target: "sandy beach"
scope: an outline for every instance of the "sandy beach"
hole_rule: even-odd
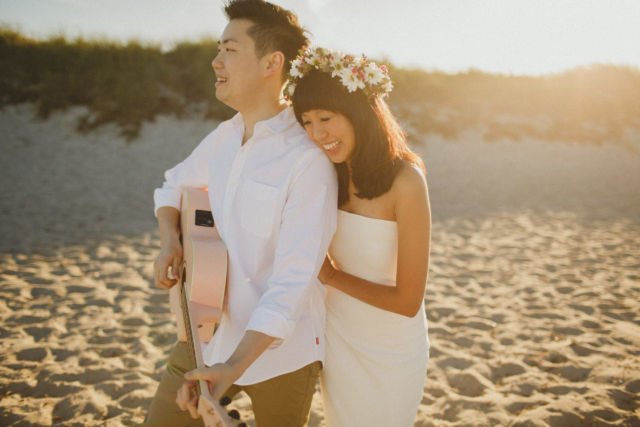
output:
[[[516,427],[640,426],[640,132],[632,133],[631,143],[586,144],[528,139],[484,142],[482,130],[470,130],[452,141],[428,133],[412,141],[426,162],[433,214],[432,260],[425,301],[429,322],[431,351],[423,399],[415,418],[415,426],[512,426]],[[160,248],[152,210],[152,190],[161,183],[163,171],[185,157],[217,122],[163,117],[145,125],[139,139],[129,144],[119,137],[116,126],[106,126],[86,135],[75,132],[76,121],[83,111],[79,107],[38,121],[30,104],[0,109],[0,131],[3,153],[0,159],[0,306],[2,347],[0,354],[0,426],[129,426],[141,424],[175,337],[166,291],[152,287],[152,261]],[[322,403],[318,393],[313,402],[310,426],[324,427]],[[240,396],[233,404],[252,426],[249,398]]]

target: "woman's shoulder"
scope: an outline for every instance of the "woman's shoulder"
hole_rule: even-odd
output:
[[[423,171],[417,166],[411,163],[404,161],[402,166],[397,175],[392,188],[394,209],[397,221],[405,223],[408,218],[410,224],[416,215],[426,214],[429,208],[427,184]]]
[[[395,178],[392,189],[396,195],[403,197],[418,191],[422,192],[426,190],[426,179],[423,171],[419,166],[404,160]]]

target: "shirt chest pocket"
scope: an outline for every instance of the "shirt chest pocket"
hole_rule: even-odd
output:
[[[274,230],[274,223],[278,209],[278,198],[279,188],[251,180],[247,180],[241,185],[239,196],[240,216],[240,223],[243,228],[255,235],[264,238],[270,237]]]

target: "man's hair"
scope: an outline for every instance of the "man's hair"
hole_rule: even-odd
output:
[[[296,14],[284,8],[262,0],[231,0],[225,6],[224,10],[229,20],[240,19],[245,19],[253,23],[247,33],[254,41],[257,58],[261,58],[268,53],[279,51],[284,54],[285,62],[283,69],[284,77],[288,73],[291,61],[295,58],[300,50],[308,46],[309,42],[306,31],[299,23]]]

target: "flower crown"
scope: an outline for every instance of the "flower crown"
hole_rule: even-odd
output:
[[[290,82],[287,88],[288,95],[292,96],[295,90],[295,80],[301,78],[310,71],[315,69],[323,72],[330,73],[332,77],[339,77],[341,84],[346,87],[349,92],[354,92],[359,89],[364,91],[368,98],[377,95],[384,97],[392,90],[393,85],[389,76],[387,67],[368,60],[364,55],[356,57],[318,47],[301,50],[296,58],[292,60],[289,75]]]

